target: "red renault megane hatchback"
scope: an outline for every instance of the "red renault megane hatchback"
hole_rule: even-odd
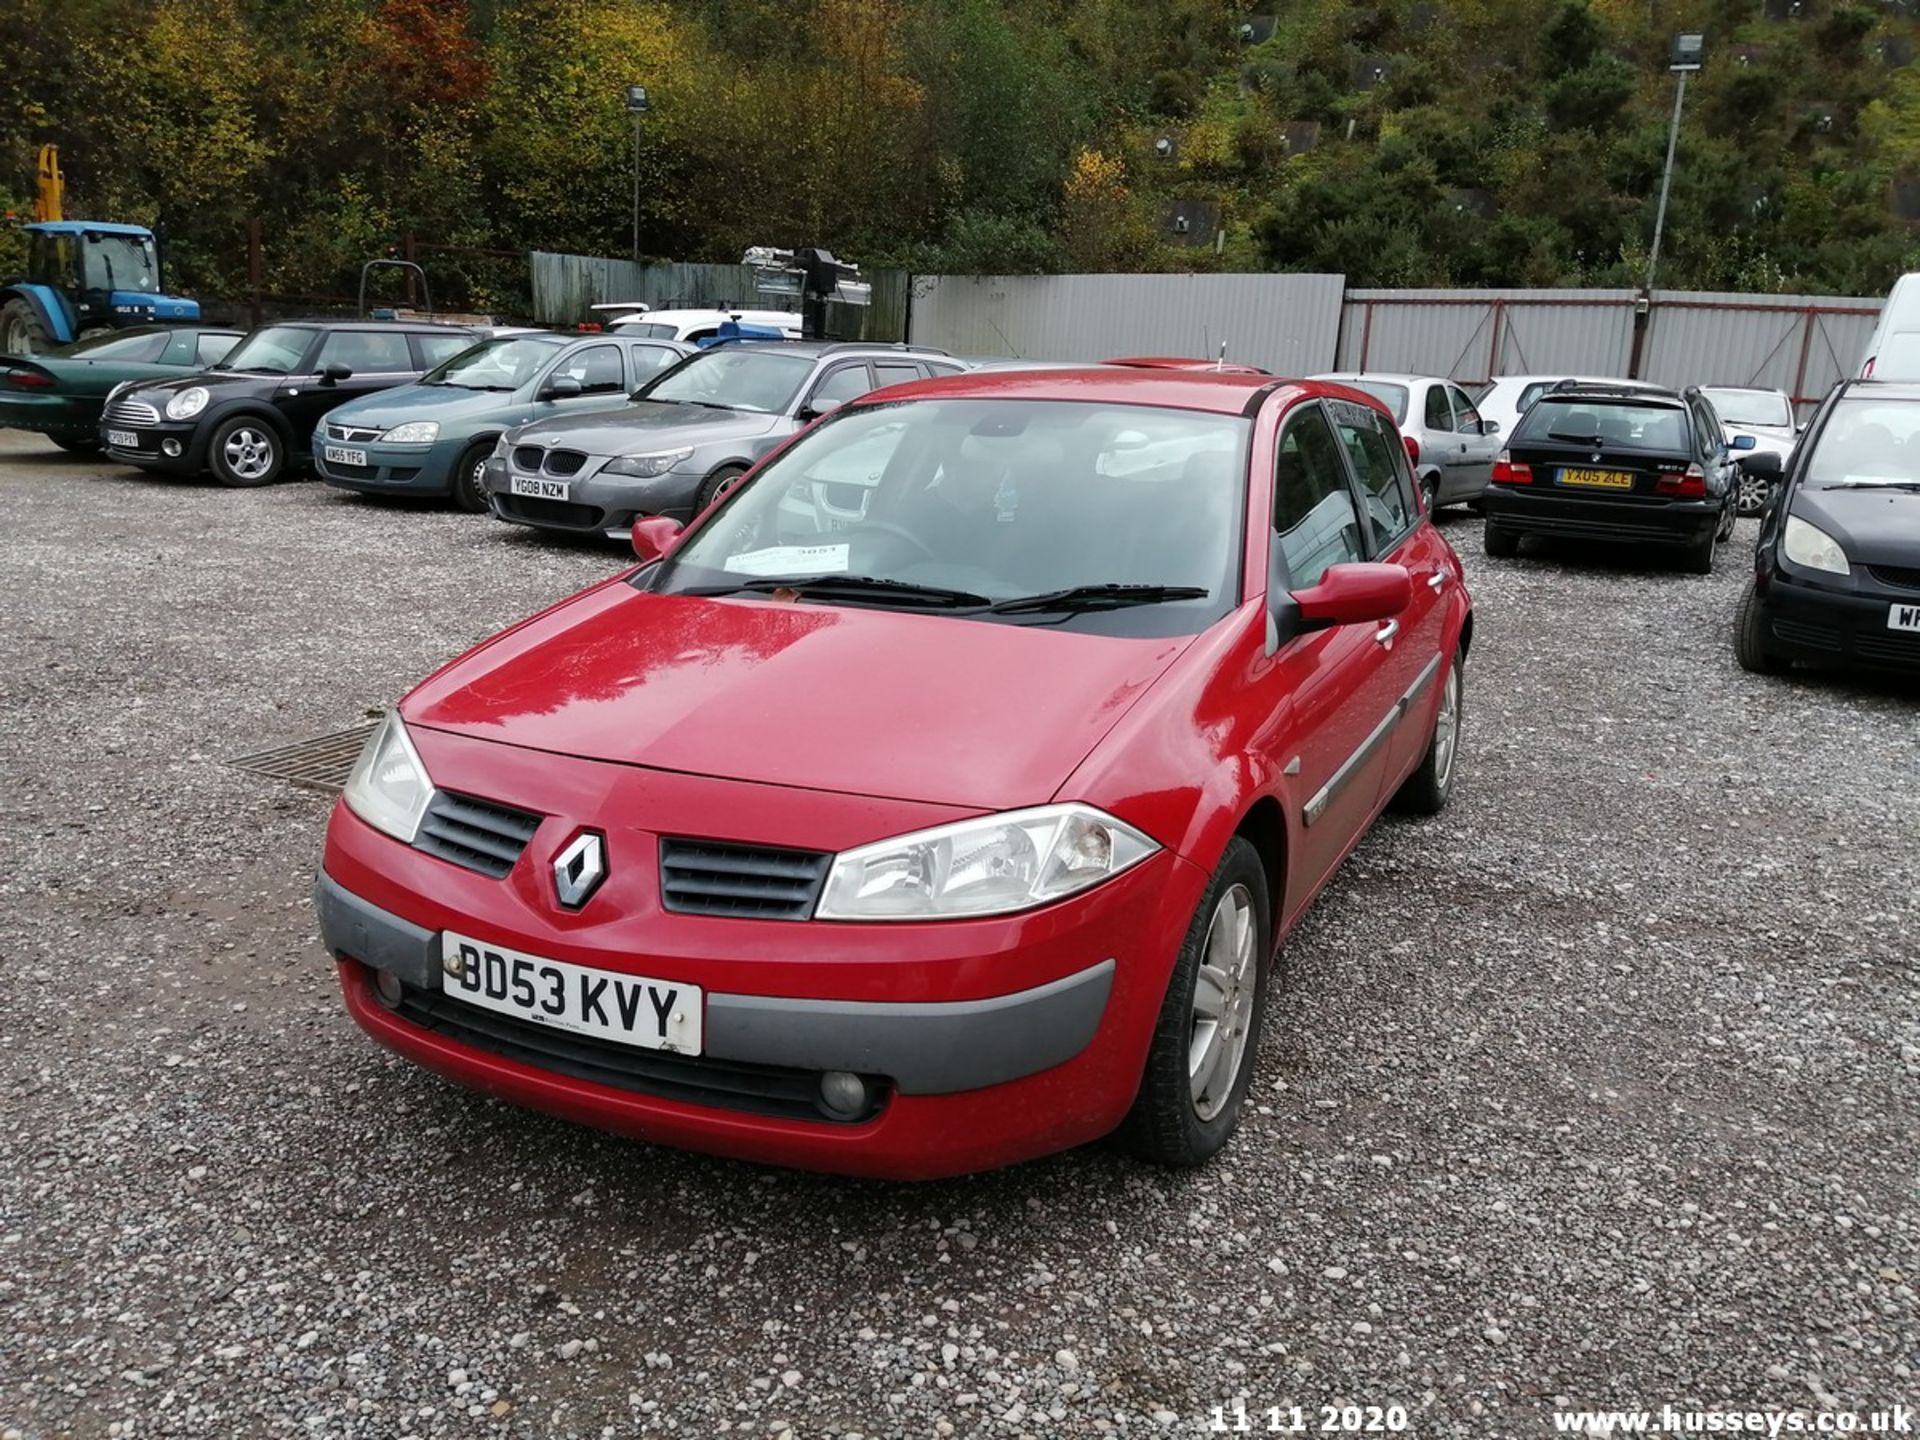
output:
[[[1189,1166],[1217,1152],[1238,1123],[1278,943],[1383,806],[1437,811],[1453,785],[1472,614],[1456,554],[1425,518],[1393,421],[1365,396],[1337,387],[1231,374],[1098,370],[979,372],[876,392],[797,436],[684,532],[658,518],[634,526],[641,564],[481,644],[409,693],[369,742],[330,821],[316,902],[352,1017],[381,1043],[447,1077],[515,1102],[654,1141],[787,1165],[907,1179],[976,1171],[1118,1133],[1144,1157]]]

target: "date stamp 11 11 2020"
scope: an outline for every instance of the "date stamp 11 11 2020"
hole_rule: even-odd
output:
[[[1328,1435],[1401,1434],[1409,1429],[1408,1411],[1401,1405],[1329,1405],[1317,1406],[1279,1405],[1250,1408],[1242,1403],[1211,1406],[1208,1432],[1227,1434]]]

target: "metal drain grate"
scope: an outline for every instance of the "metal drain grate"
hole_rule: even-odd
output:
[[[331,794],[342,790],[362,749],[377,727],[376,723],[317,737],[229,761],[236,768]]]

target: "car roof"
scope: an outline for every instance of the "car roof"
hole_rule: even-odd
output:
[[[889,387],[874,394],[894,399],[982,398],[1122,404],[1181,409],[1244,416],[1266,394],[1292,392],[1297,399],[1314,397],[1347,398],[1340,386],[1238,373],[1081,366],[1046,369],[977,370]]]
[[[1705,391],[1746,393],[1784,396],[1785,392],[1775,388],[1767,387],[1713,384],[1700,387]]]
[[[394,331],[406,333],[444,333],[449,331],[471,335],[483,334],[489,327],[463,324],[417,320],[342,319],[338,317],[316,317],[270,321],[257,328],[263,329],[281,325],[307,328]]]
[[[830,355],[835,358],[914,357],[952,358],[943,350],[882,341],[860,342],[825,340],[793,340],[754,336],[727,338],[724,344],[710,347],[716,349],[752,348],[769,350],[811,358],[819,358]]]
[[[1685,403],[1680,394],[1670,389],[1636,384],[1617,385],[1611,382],[1580,383],[1563,387],[1556,387],[1534,401],[1536,405],[1548,400],[1594,402],[1606,403],[1611,402],[1644,404],[1650,402],[1682,407]]]
[[[33,222],[23,227],[27,230],[50,234],[78,234],[90,232],[135,237],[151,237],[152,231],[147,227],[132,224],[112,222],[65,221]]]
[[[1849,395],[1857,394],[1864,398],[1910,401],[1920,400],[1920,381],[1853,379],[1844,383],[1844,392]]]
[[[1347,372],[1323,372],[1308,378],[1316,380],[1331,381],[1347,384],[1362,381],[1368,381],[1407,385],[1423,383],[1457,384],[1445,377],[1407,373],[1374,371],[1351,371]]]

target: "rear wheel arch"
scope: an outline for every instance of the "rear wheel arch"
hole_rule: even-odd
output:
[[[1459,637],[1459,653],[1463,659],[1469,655],[1474,631],[1474,617],[1472,609],[1468,609],[1463,619]]]

